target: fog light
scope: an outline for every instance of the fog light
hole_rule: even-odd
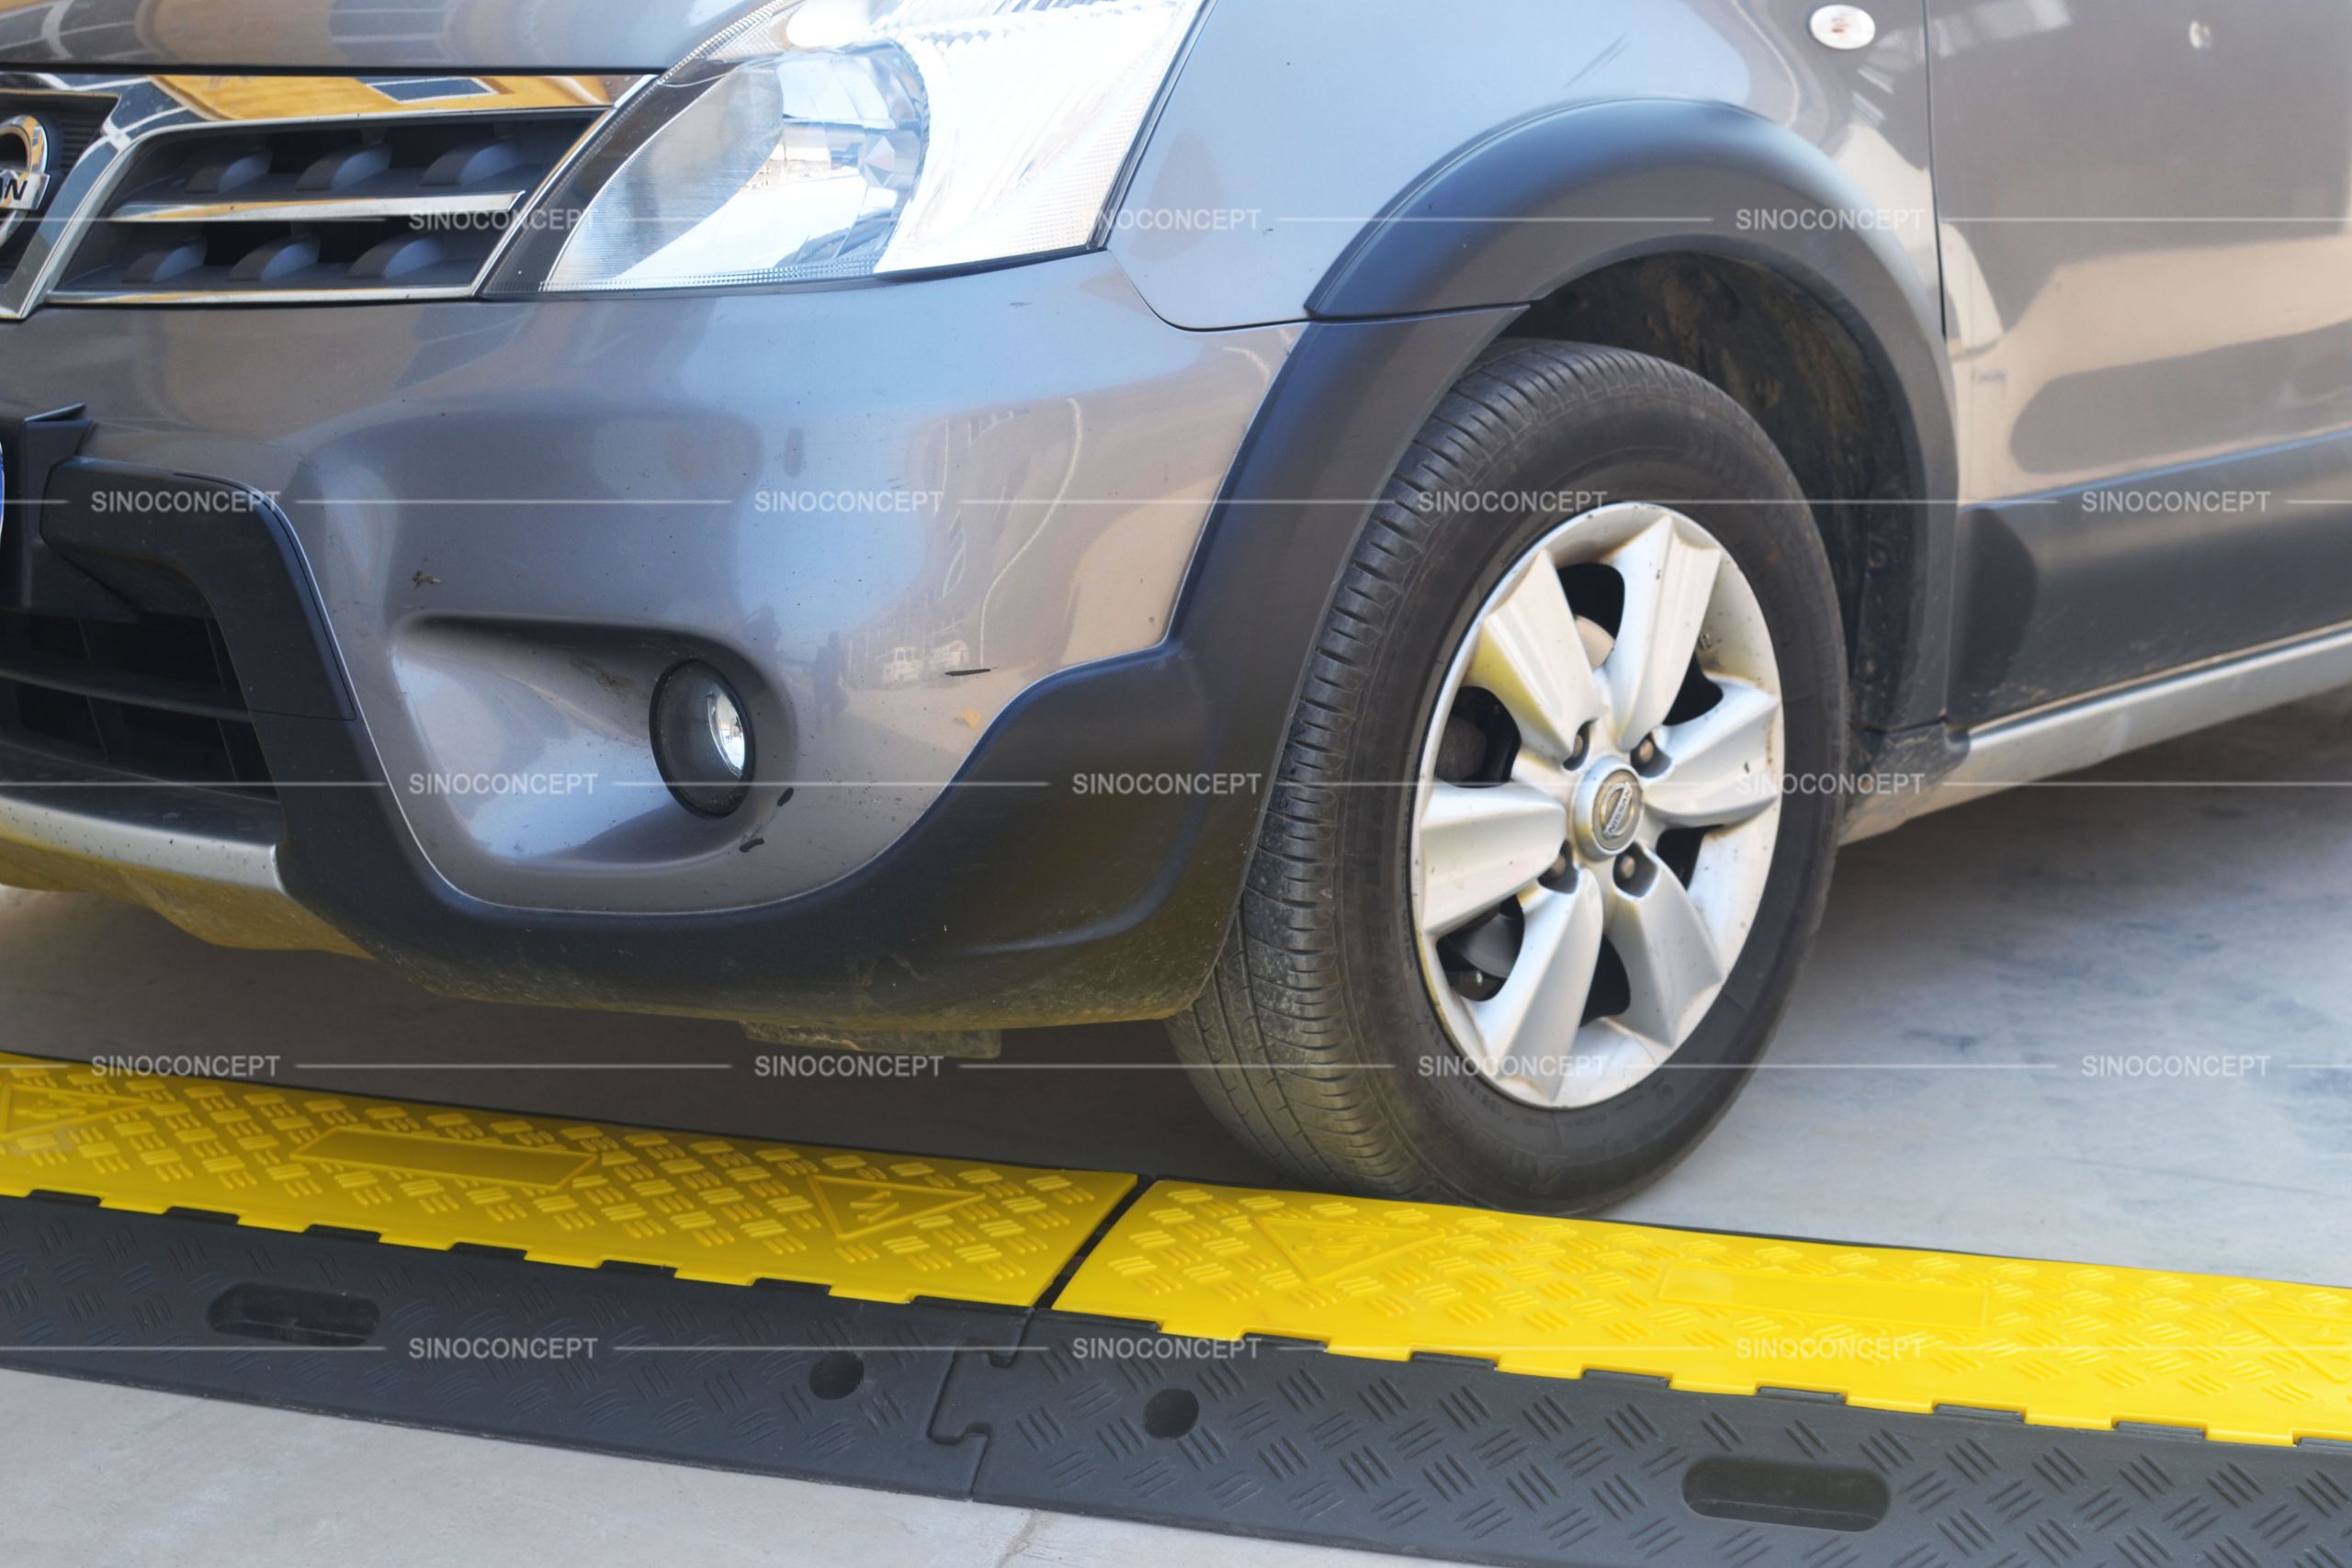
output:
[[[686,661],[668,670],[655,689],[651,715],[652,743],[658,768],[675,798],[690,811],[715,818],[731,815],[746,799],[755,755],[752,725],[746,705],[718,671],[701,661]]]

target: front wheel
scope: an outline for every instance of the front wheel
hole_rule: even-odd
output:
[[[1820,539],[1796,480],[1760,428],[1721,390],[1677,367],[1617,349],[1529,342],[1500,346],[1455,386],[1425,429],[1364,528],[1317,647],[1235,925],[1209,990],[1170,1030],[1216,1113],[1244,1139],[1310,1181],[1372,1192],[1558,1213],[1620,1197],[1666,1170],[1726,1110],[1770,1037],[1818,920],[1833,863],[1844,750],[1844,658],[1838,598]]]

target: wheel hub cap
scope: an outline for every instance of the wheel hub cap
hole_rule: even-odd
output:
[[[1588,854],[1611,860],[1633,846],[1643,820],[1644,796],[1641,778],[1629,767],[1596,768],[1579,790],[1575,821]]]

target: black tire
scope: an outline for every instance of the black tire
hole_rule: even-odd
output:
[[[1789,774],[1838,778],[1845,762],[1845,655],[1838,595],[1818,532],[1794,476],[1761,429],[1722,390],[1678,367],[1623,350],[1544,342],[1505,342],[1455,385],[1418,438],[1362,534],[1315,649],[1238,912],[1210,988],[1170,1030],[1213,1110],[1242,1140],[1314,1186],[1556,1213],[1603,1205],[1653,1180],[1692,1147],[1728,1108],[1770,1040],[1820,919],[1834,863],[1839,804],[1832,792],[1789,793],[1759,916],[1719,997],[1673,1061],[1621,1097],[1587,1109],[1546,1111],[1516,1100],[1477,1076],[1430,1070],[1458,1057],[1423,982],[1409,905],[1410,793],[1377,784],[1413,776],[1444,674],[1474,616],[1509,567],[1567,515],[1560,511],[1502,513],[1442,504],[1444,492],[1604,492],[1611,500],[1668,502],[1711,532],[1747,577],[1763,609],[1781,673]]]

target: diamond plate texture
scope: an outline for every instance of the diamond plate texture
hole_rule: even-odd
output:
[[[1202,1344],[1041,1314],[1018,1357],[959,1361],[934,1428],[940,1435],[987,1434],[975,1495],[989,1501],[1415,1554],[1559,1568],[2340,1568],[2352,1564],[2352,1454],[2044,1428],[1980,1417],[1887,1414],[1790,1398],[1695,1395],[1634,1380],[1530,1378],[1442,1360],[1384,1362],[1295,1344],[1248,1343],[1229,1360],[1205,1357]],[[1807,1498],[1821,1491],[1863,1500],[1843,1517]]]
[[[0,1366],[678,1461],[958,1496],[967,1495],[979,1448],[932,1440],[928,1426],[959,1346],[1012,1344],[1026,1314],[999,1308],[873,1304],[797,1288],[741,1289],[614,1270],[553,1269],[506,1258],[437,1253],[47,1201],[0,1201]],[[367,1304],[380,1315],[360,1344],[320,1348],[220,1332],[212,1322],[224,1296],[259,1287]],[[570,1339],[595,1341],[561,1358],[432,1356],[434,1342]]]
[[[62,1201],[0,1200],[0,1366],[697,1464],[1478,1562],[1583,1568],[2352,1568],[2352,1453],[2052,1429],[1962,1416],[1902,1416],[1789,1398],[1690,1394],[1636,1380],[1525,1378],[1456,1361],[1340,1357],[1297,1343],[1206,1344],[1056,1312],[850,1300],[812,1289],[714,1286],[629,1271],[548,1269],[514,1258],[412,1249]],[[589,1354],[435,1358],[435,1342],[593,1339]]]
[[[368,1232],[395,1246],[440,1249],[466,1244],[521,1252],[535,1261],[591,1268],[616,1261],[671,1269],[684,1279],[741,1285],[769,1279],[820,1285],[844,1296],[893,1303],[930,1297],[1008,1305],[1034,1304],[1135,1181],[1128,1175],[1036,1169],[568,1122],[225,1081],[104,1075],[87,1066],[0,1055],[0,1197],[46,1191],[94,1197],[109,1207],[150,1213],[183,1208],[229,1214],[249,1227],[299,1231],[317,1224]]]
[[[2196,1430],[2233,1443],[2288,1444],[2305,1438],[2352,1440],[2352,1291],[2198,1275],[1697,1234],[1450,1208],[1161,1182],[1143,1195],[1100,1242],[1055,1304],[1067,1311],[1153,1323],[1173,1334],[1234,1341],[1252,1334],[1317,1341],[1340,1355],[1397,1360],[1420,1351],[1478,1358],[1511,1372],[1572,1379],[1594,1370],[1660,1377],[1690,1393],[1753,1394],[1759,1387],[1838,1393],[1854,1406],[1922,1414],[1951,1404],[2017,1413],[2034,1425],[2104,1429],[2122,1422]]]

